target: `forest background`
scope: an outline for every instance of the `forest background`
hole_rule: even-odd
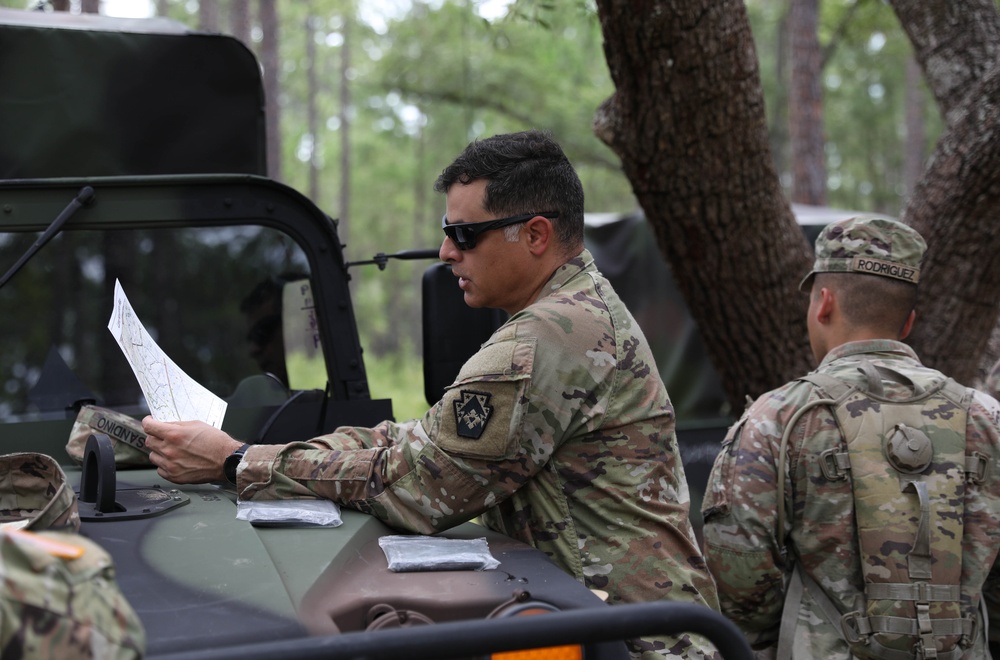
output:
[[[339,222],[349,261],[365,260],[377,253],[438,246],[444,199],[431,188],[438,173],[471,139],[533,127],[552,131],[582,175],[589,213],[624,213],[637,209],[637,201],[618,156],[594,134],[594,113],[616,91],[604,57],[602,29],[594,3],[588,1],[410,0],[120,0],[47,3],[60,10],[163,15],[202,30],[232,34],[255,52],[261,64],[267,102],[269,175],[302,192]],[[791,201],[899,216],[943,127],[939,113],[913,59],[912,48],[889,4],[876,0],[747,0],[746,7],[758,56],[771,154],[784,192]],[[372,394],[393,399],[397,419],[421,415],[426,407],[421,382],[419,277],[426,263],[394,261],[384,271],[353,269],[352,287]],[[816,44],[811,80],[794,82],[793,42],[804,37]],[[1,5],[24,8],[25,0],[1,0]]]

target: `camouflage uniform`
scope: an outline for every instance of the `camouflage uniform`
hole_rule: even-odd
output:
[[[796,560],[842,614],[856,609],[865,581],[856,523],[856,507],[870,504],[876,510],[888,503],[857,501],[849,478],[831,480],[823,468],[824,452],[845,446],[845,437],[829,405],[809,406],[810,402],[830,397],[814,380],[795,380],[756,399],[729,432],[711,473],[703,506],[706,559],[717,583],[722,611],[743,630],[761,657],[774,657],[790,576]],[[991,638],[1000,623],[1000,567],[996,566],[1000,535],[996,514],[1000,507],[1000,403],[986,394],[961,388],[967,408],[964,455],[979,453],[986,459],[987,478],[978,484],[967,481],[962,473],[935,475],[949,496],[932,521],[931,540],[937,547],[959,528],[961,556],[949,557],[934,570],[960,567],[961,615],[975,617],[982,593],[987,601]],[[921,365],[911,347],[889,338],[847,342],[829,351],[813,374],[828,374],[841,382],[868,389],[862,362],[894,371],[928,391],[946,379],[942,373]],[[795,658],[850,658],[848,647],[821,603],[806,592],[794,616],[791,655]],[[842,241],[825,230],[817,242],[817,272],[846,271],[842,262],[821,264],[822,259],[850,259],[866,241]],[[797,413],[801,414],[789,435],[783,483],[786,539],[778,539],[778,479],[780,447],[786,428]],[[910,399],[914,387],[883,380],[885,398],[897,401]],[[983,625],[967,657],[985,657]],[[927,419],[948,417],[961,411],[919,409]],[[898,259],[891,246],[882,245],[886,262]],[[883,548],[887,554],[898,553],[900,548]],[[942,451],[935,434],[935,452]],[[959,522],[951,513],[958,510]]]
[[[146,468],[153,466],[149,459],[149,451],[145,446],[146,435],[140,422],[127,414],[102,407],[91,405],[83,405],[80,410],[73,425],[66,448],[67,454],[78,464],[82,464],[87,441],[92,434],[103,433],[108,436],[114,449],[115,464],[117,468],[139,467]]]
[[[995,398],[1000,398],[1000,360],[991,368],[984,385],[984,390]]]
[[[80,525],[75,494],[66,482],[64,473],[50,457],[41,454],[21,453],[0,457],[0,612],[0,657],[13,660],[21,658],[127,659],[142,658],[145,646],[145,633],[139,618],[118,589],[110,556],[98,545],[75,533]]]
[[[611,604],[661,600],[684,601],[717,607],[716,594],[688,520],[688,492],[674,432],[674,413],[647,344],[630,314],[585,251],[556,270],[540,298],[507,321],[463,367],[456,381],[422,419],[399,423],[384,422],[373,429],[345,428],[307,443],[249,448],[239,469],[237,489],[241,498],[276,498],[318,495],[373,515],[395,527],[419,533],[437,533],[481,515],[486,526],[539,548],[588,587],[608,591]],[[702,657],[701,642],[686,637],[643,640],[676,657]]]

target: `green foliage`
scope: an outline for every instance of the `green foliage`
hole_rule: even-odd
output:
[[[822,76],[828,181],[828,199],[831,207],[898,214],[907,191],[904,184],[904,157],[906,140],[905,117],[907,103],[905,74],[908,58],[912,57],[912,48],[890,5],[879,0],[823,0],[818,34],[826,56]],[[787,101],[785,90],[788,82],[779,75],[778,42],[788,7],[788,0],[749,0],[747,4],[760,58],[762,79],[769,115],[774,116]],[[928,155],[942,129],[940,115],[926,87],[921,84],[919,92],[926,126],[923,140]]]
[[[311,167],[316,167],[319,185],[313,200],[333,217],[341,216],[342,138],[346,130],[349,143],[349,202],[339,222],[349,262],[369,259],[377,253],[439,246],[441,239],[438,224],[445,200],[432,190],[437,173],[472,139],[500,132],[536,127],[551,130],[577,166],[585,186],[589,212],[629,211],[636,203],[616,156],[592,134],[592,120],[597,106],[615,92],[603,58],[602,37],[593,1],[515,0],[501,18],[484,19],[485,0],[420,0],[378,4],[349,0],[311,0],[307,2],[278,1],[283,177],[290,186],[309,194]],[[829,56],[823,72],[830,205],[847,208],[898,213],[903,195],[906,90],[905,67],[911,49],[888,3],[878,0],[826,0],[821,3],[820,39]],[[420,350],[418,281],[426,263],[394,261],[382,272],[373,266],[351,267],[352,290],[369,372],[402,374]],[[787,82],[779,78],[779,40],[789,0],[747,0],[775,144],[780,145]],[[161,0],[155,5],[169,16],[197,27],[197,3],[186,0]],[[927,151],[942,128],[938,112],[924,90]],[[346,57],[350,105],[342,111],[341,74]],[[214,0],[224,30],[231,0]],[[316,94],[309,99],[307,70],[315,70]],[[315,136],[308,133],[310,106],[318,119]],[[256,26],[250,47],[260,52],[260,28]],[[0,0],[4,6],[25,7],[27,0]],[[790,166],[779,151],[775,159],[786,173]],[[313,42],[315,55],[309,61],[307,44]]]
[[[422,417],[430,406],[424,397],[422,361],[410,351],[401,351],[382,359],[366,361],[369,384],[373,398],[387,398],[392,400],[394,418],[399,421]]]

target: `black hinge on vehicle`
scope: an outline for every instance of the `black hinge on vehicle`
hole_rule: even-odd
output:
[[[84,451],[82,475],[78,503],[80,518],[84,521],[129,520],[155,516],[190,502],[190,498],[175,489],[165,490],[160,487],[117,489],[114,447],[110,438],[106,434],[98,433],[89,435]]]

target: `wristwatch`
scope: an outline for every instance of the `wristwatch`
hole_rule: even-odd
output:
[[[250,446],[250,443],[244,443],[225,459],[223,467],[224,474],[226,478],[232,485],[236,485],[236,477],[237,468],[245,453]]]

